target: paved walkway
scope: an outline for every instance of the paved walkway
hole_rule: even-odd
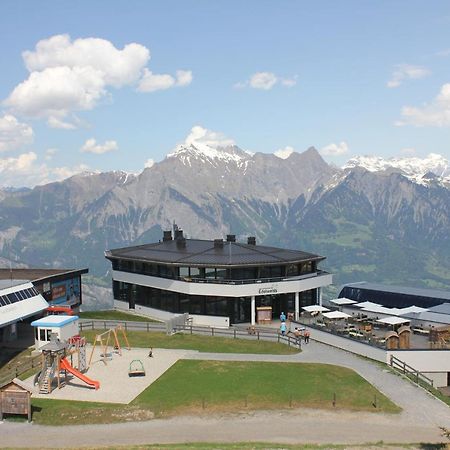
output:
[[[213,415],[209,413],[204,417],[177,417],[169,419],[159,419],[148,422],[125,423],[110,425],[51,427],[6,422],[0,425],[0,445],[14,447],[63,447],[93,446],[196,442],[229,442],[260,441],[285,443],[354,444],[380,441],[402,443],[421,442],[434,443],[443,441],[438,426],[450,427],[450,409],[435,398],[379,365],[346,352],[317,343],[304,344],[302,354],[280,356],[266,355],[189,353],[183,357],[193,359],[256,361],[331,363],[354,369],[402,408],[403,412],[397,415],[373,413],[356,413],[345,411],[326,411],[305,409],[278,411],[266,411],[237,414]]]

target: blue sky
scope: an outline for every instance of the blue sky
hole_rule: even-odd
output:
[[[407,156],[423,157],[433,152],[450,157],[450,3],[443,1],[426,2],[408,1],[365,2],[357,1],[179,1],[175,2],[125,1],[3,1],[0,5],[0,184],[17,184],[17,174],[21,175],[21,184],[32,184],[61,178],[82,169],[140,171],[149,159],[159,161],[190,134],[193,126],[202,126],[205,136],[218,140],[231,139],[242,148],[252,151],[273,152],[289,146],[300,152],[313,145],[321,151],[327,161],[340,165],[354,155]]]

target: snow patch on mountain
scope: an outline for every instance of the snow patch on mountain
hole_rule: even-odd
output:
[[[293,152],[294,154],[294,148],[291,146],[286,146],[285,148],[281,149],[278,150],[274,152],[274,155],[281,159],[287,159]]]
[[[385,159],[381,157],[373,156],[358,156],[351,159],[341,168],[345,169],[352,169],[357,167],[361,167],[371,172],[392,171],[397,171],[416,183],[426,185],[430,182],[428,174],[433,173],[443,182],[450,182],[450,170],[449,161],[440,154],[430,153],[427,157],[423,158],[415,157],[396,157]]]

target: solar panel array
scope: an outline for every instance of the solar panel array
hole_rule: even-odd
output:
[[[32,288],[28,288],[7,294],[4,295],[0,295],[0,307],[6,306],[20,301],[26,300],[36,296],[40,294],[33,286]]]

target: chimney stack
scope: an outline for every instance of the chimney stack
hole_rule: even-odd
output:
[[[219,248],[223,248],[224,244],[223,239],[215,239],[214,242],[214,248],[219,249]]]
[[[227,242],[236,242],[236,236],[233,234],[227,234],[227,239],[226,237]]]
[[[252,236],[250,236],[249,238],[248,236],[247,243],[249,245],[256,245],[256,237]]]
[[[168,231],[163,231],[163,242],[171,241],[172,239],[172,233],[169,229]]]

